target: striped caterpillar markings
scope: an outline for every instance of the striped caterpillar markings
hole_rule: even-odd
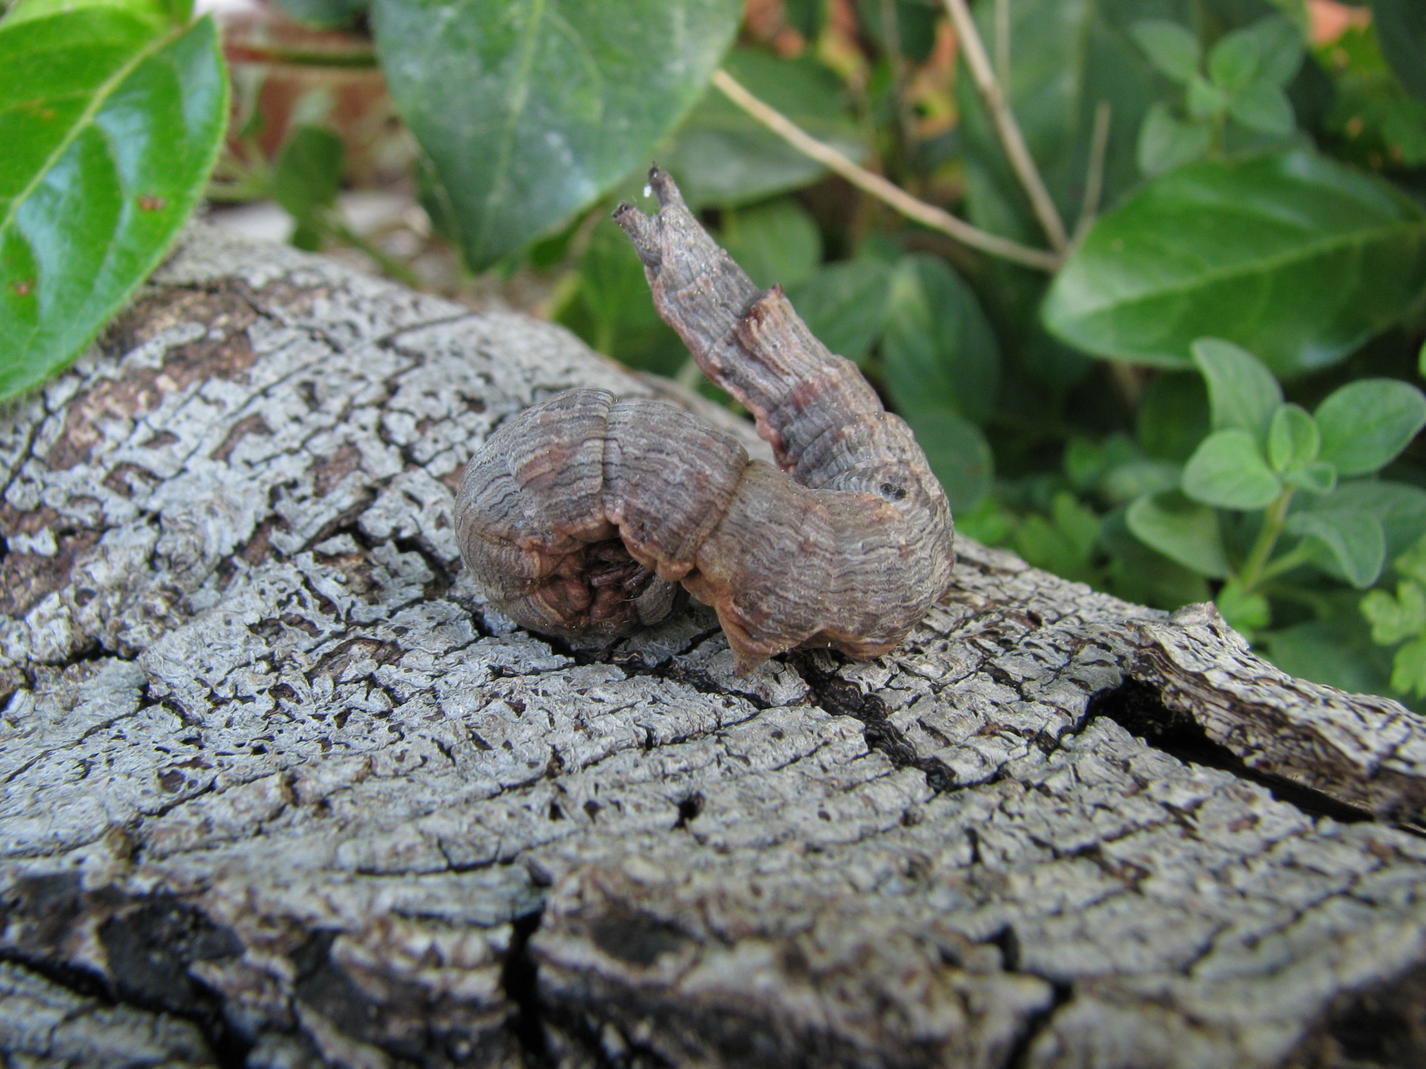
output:
[[[614,213],[642,259],[658,312],[678,332],[703,371],[745,405],[778,463],[751,460],[736,439],[668,401],[616,397],[599,389],[573,389],[525,410],[495,431],[467,466],[457,500],[457,536],[465,563],[493,603],[529,630],[566,637],[611,637],[657,621],[670,612],[679,585],[715,610],[742,673],[795,646],[831,646],[855,657],[877,656],[896,646],[948,588],[954,530],[946,498],[905,422],[886,411],[853,363],[830,353],[808,330],[778,287],[762,292],[700,226],[669,177],[656,170],[649,177],[661,209],[650,218],[626,203]]]

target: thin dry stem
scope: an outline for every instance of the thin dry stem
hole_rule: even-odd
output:
[[[1106,152],[1110,126],[1111,110],[1108,101],[1100,101],[1096,107],[1091,136],[1090,151],[1081,206],[1072,242],[1077,244],[1097,216],[1102,195]]]
[[[1060,267],[1062,258],[1055,253],[1026,246],[979,229],[947,212],[912,196],[885,178],[862,167],[834,148],[816,139],[787,117],[754,95],[723,69],[713,75],[712,84],[733,103],[800,152],[822,164],[858,188],[882,201],[903,215],[945,234],[966,245],[1021,265],[1052,273]]]
[[[975,85],[985,104],[1010,163],[1051,246],[1057,253],[1064,254],[1069,244],[1067,232],[1040,174],[1029,153],[1002,86],[995,76],[965,0],[944,0],[944,4],[955,28],[961,49]]]

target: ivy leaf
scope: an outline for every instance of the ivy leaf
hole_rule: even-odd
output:
[[[1268,467],[1252,435],[1239,427],[1214,432],[1203,441],[1188,461],[1183,471],[1182,490],[1191,498],[1216,507],[1239,510],[1261,509],[1272,503],[1281,491],[1281,485],[1277,477]]]
[[[227,82],[211,17],[187,26],[167,26],[105,4],[0,24],[0,284],[0,399],[33,386],[72,360],[164,255],[196,204],[220,146],[227,115]]]
[[[1218,430],[1236,428],[1248,431],[1256,442],[1265,443],[1270,425],[1282,402],[1282,390],[1275,377],[1257,358],[1237,345],[1216,338],[1202,338],[1191,344],[1192,359],[1207,383],[1213,429]]]
[[[1426,213],[1395,190],[1376,179],[1300,148],[1266,155],[1197,161],[1152,179],[1094,224],[1053,282],[1041,313],[1046,326],[1066,343],[1107,357],[1172,367],[1187,366],[1191,343],[1203,335],[1223,338],[1256,353],[1278,376],[1293,375],[1335,364],[1359,344],[1405,315],[1426,286]]]
[[[693,105],[728,46],[742,10],[737,0],[628,0],[615,10],[574,0],[481,0],[374,0],[371,13],[379,59],[394,101],[426,157],[425,178],[438,213],[472,268],[486,267],[559,224],[647,162],[653,146]]]
[[[1217,514],[1213,509],[1189,500],[1181,492],[1174,490],[1141,497],[1128,508],[1125,517],[1128,528],[1141,542],[1197,573],[1212,578],[1222,578],[1228,574],[1230,566],[1222,541]]]
[[[1380,469],[1402,451],[1426,423],[1426,397],[1414,386],[1395,379],[1367,379],[1350,383],[1338,389],[1321,402],[1314,414],[1322,436],[1320,455],[1344,475],[1366,474]]]

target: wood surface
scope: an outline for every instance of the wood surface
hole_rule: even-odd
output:
[[[1290,679],[1260,660],[1205,606],[1170,615],[1112,599],[960,538],[952,591],[894,654],[860,663],[826,651],[784,654],[741,678],[711,612],[695,606],[616,644],[587,649],[526,634],[482,601],[457,564],[451,497],[465,461],[493,427],[532,402],[574,385],[649,391],[557,328],[515,315],[479,315],[283,248],[242,245],[201,228],[71,371],[0,414],[0,1043],[5,1065],[229,1065],[1405,1066],[1426,1063],[1426,726],[1399,705]]]

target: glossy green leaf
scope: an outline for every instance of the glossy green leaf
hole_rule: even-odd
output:
[[[1151,107],[1139,132],[1136,150],[1136,159],[1141,170],[1147,175],[1158,174],[1201,157],[1208,150],[1211,140],[1211,130],[1208,125],[1178,119],[1165,101],[1156,101]]]
[[[779,283],[785,287],[813,274],[819,266],[822,256],[821,236],[811,215],[792,198],[781,198],[761,204],[725,212],[718,240],[757,285],[766,288]]]
[[[660,147],[658,160],[678,178],[690,203],[722,207],[744,204],[807,185],[826,174],[824,166],[796,150],[718,92],[709,89],[667,145]],[[866,145],[846,105],[844,88],[834,73],[811,58],[786,59],[750,49],[735,49],[727,56],[723,67],[752,93],[781,112],[808,133],[855,160],[865,159]]]
[[[226,121],[227,83],[211,18],[169,30],[111,7],[98,7],[0,25],[0,209],[0,398],[12,395],[38,383],[73,358],[160,260],[194,207],[216,158]]]
[[[1267,437],[1267,456],[1273,469],[1280,472],[1304,468],[1316,458],[1320,447],[1321,437],[1316,422],[1310,414],[1296,404],[1284,404],[1273,414]]]
[[[1404,87],[1417,98],[1426,100],[1426,37],[1426,18],[1423,18],[1420,0],[1371,0],[1373,19],[1384,55]]]
[[[973,292],[940,258],[921,254],[906,257],[896,266],[891,280],[886,325],[881,351],[886,385],[895,409],[907,417],[920,406],[949,407],[978,424],[988,419],[994,408],[999,377],[999,353],[995,338]]]
[[[1239,510],[1261,509],[1272,503],[1281,491],[1281,485],[1277,477],[1268,467],[1253,436],[1244,429],[1232,428],[1214,432],[1200,444],[1184,468],[1182,490],[1191,498],[1216,507]]]
[[[1044,304],[1043,317],[1049,329],[1071,345],[1109,357],[1167,366],[1185,366],[1192,341],[1204,335],[1228,339],[1256,353],[1278,376],[1291,375],[1330,365],[1406,313],[1426,286],[1426,214],[1382,182],[1301,149],[1235,160],[1202,160],[1155,178],[1094,225],[1058,275]]]
[[[1212,578],[1220,578],[1228,574],[1230,566],[1222,542],[1217,513],[1212,508],[1190,500],[1177,490],[1161,492],[1138,499],[1128,509],[1125,517],[1129,530],[1143,543],[1197,573]]]
[[[191,14],[191,3],[180,0],[20,0],[10,6],[3,16],[10,27],[22,21],[76,11],[105,8],[151,22],[157,27],[165,23],[183,24]]]
[[[374,0],[372,18],[379,58],[394,101],[427,158],[426,180],[440,217],[472,267],[485,267],[557,226],[629,173],[647,165],[653,145],[692,107],[730,42],[742,8],[736,0],[627,0],[616,11],[574,0]]]
[[[1130,29],[1132,37],[1157,69],[1173,81],[1186,84],[1198,70],[1201,54],[1197,36],[1183,24],[1163,19],[1147,19],[1136,23]]]
[[[885,327],[892,270],[891,264],[878,258],[862,256],[851,260],[827,265],[812,275],[787,287],[788,297],[814,334],[833,352],[858,362],[862,361]]]
[[[1316,408],[1315,417],[1322,435],[1321,456],[1344,475],[1366,474],[1378,470],[1393,459],[1426,424],[1426,397],[1414,386],[1395,379],[1365,379],[1350,383],[1333,392]]]
[[[993,475],[993,461],[990,448],[980,429],[948,407],[938,408],[923,406],[908,416],[908,421],[934,472],[945,489],[954,513],[972,508],[983,499],[990,489]]]
[[[1258,443],[1265,443],[1271,422],[1282,402],[1281,388],[1272,373],[1253,355],[1240,347],[1216,338],[1202,338],[1191,345],[1192,358],[1207,384],[1213,429],[1239,428],[1248,431]]]
[[[1380,575],[1385,561],[1386,547],[1384,531],[1378,519],[1370,514],[1327,509],[1315,510],[1292,513],[1288,518],[1287,529],[1316,543],[1324,550],[1336,572],[1353,585],[1361,589],[1370,586]]]

